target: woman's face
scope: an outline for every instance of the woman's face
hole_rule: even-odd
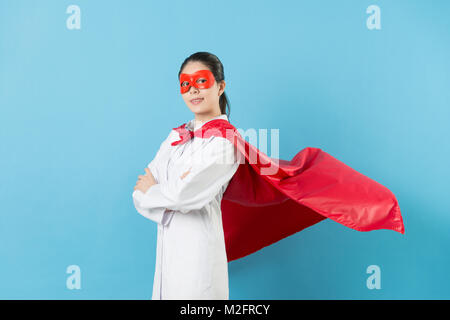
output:
[[[221,81],[219,85],[214,79],[214,84],[210,88],[204,89],[199,89],[193,86],[190,87],[188,91],[182,94],[183,99],[190,110],[194,113],[198,115],[208,115],[220,113],[220,106],[219,101],[220,95],[224,92],[225,86],[225,81]],[[210,70],[207,66],[200,62],[196,61],[191,61],[182,69],[181,73],[191,74],[200,70]],[[197,104],[191,101],[195,99],[202,99],[200,103]],[[203,81],[202,79],[198,79],[198,81]]]

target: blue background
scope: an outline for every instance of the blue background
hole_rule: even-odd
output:
[[[208,51],[217,55],[224,65],[227,94],[231,103],[230,121],[238,128],[280,128],[280,158],[289,159],[306,146],[318,147],[390,189],[398,199],[405,224],[406,234],[385,230],[358,232],[328,219],[246,257],[229,263],[230,299],[450,299],[450,232],[449,180],[450,132],[450,1],[378,1],[345,0],[335,1],[207,1],[199,3],[180,1],[48,1],[0,0],[0,169],[0,299],[151,299],[156,249],[156,224],[135,212],[131,196],[138,174],[142,174],[170,129],[194,118],[179,94],[177,74],[182,61],[193,52]],[[66,8],[73,3],[81,8],[81,30],[68,30]],[[368,30],[366,8],[374,3],[381,8],[381,30]],[[66,289],[67,266],[78,265],[81,269],[81,290]],[[381,270],[381,289],[368,289],[366,268],[377,264]]]

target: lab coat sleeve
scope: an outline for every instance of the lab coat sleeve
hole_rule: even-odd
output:
[[[203,145],[201,150],[189,165],[190,169],[188,174],[183,178],[179,177],[175,177],[166,182],[159,183],[151,186],[145,194],[140,191],[136,192],[136,196],[143,208],[165,208],[183,213],[187,213],[192,210],[200,209],[212,201],[224,185],[231,180],[239,165],[237,160],[235,147],[230,141],[225,138],[219,137],[212,137],[208,142]]]
[[[136,209],[138,213],[147,218],[159,224],[164,225],[168,225],[171,219],[173,212],[167,211],[167,209],[162,207],[158,207],[150,208],[142,207],[141,202],[137,199],[140,199],[136,196],[136,192],[143,193],[139,190],[135,190],[133,194],[133,202]]]
[[[143,216],[159,224],[163,225],[167,225],[170,221],[171,216],[173,213],[167,211],[166,208],[160,207],[143,207],[139,198],[136,194],[143,192],[139,190],[134,190],[132,196],[134,205],[137,212]],[[160,178],[156,169],[156,164],[160,159],[162,151],[166,149],[171,137],[172,131],[167,138],[162,142],[159,149],[156,154],[154,158],[148,165],[148,167],[156,181],[159,182]]]

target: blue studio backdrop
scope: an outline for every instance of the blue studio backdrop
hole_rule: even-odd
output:
[[[231,103],[230,122],[238,128],[279,129],[279,158],[289,160],[304,147],[318,147],[362,173],[388,187],[398,198],[405,225],[405,235],[389,230],[359,232],[327,219],[246,257],[229,263],[230,299],[450,299],[450,254],[450,206],[448,201],[450,117],[450,2],[421,0],[221,1],[190,2],[177,1],[0,0],[0,189],[0,299],[151,299],[156,251],[156,224],[136,213],[131,197],[138,175],[142,173],[171,129],[194,118],[179,94],[177,74],[184,58],[197,51],[216,53],[224,65],[227,94]]]

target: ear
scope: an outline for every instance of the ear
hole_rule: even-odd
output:
[[[225,80],[222,80],[219,85],[219,96],[222,95],[223,91],[224,92],[226,85]]]

